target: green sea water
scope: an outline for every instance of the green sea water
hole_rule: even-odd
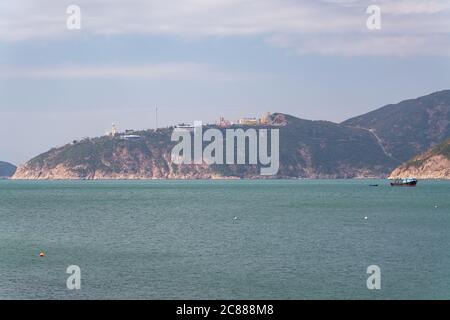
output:
[[[0,299],[450,299],[450,182],[419,181],[417,188],[390,187],[386,181],[364,180],[299,180],[239,181],[0,181]],[[68,290],[66,286],[68,265],[78,265],[81,269],[81,290]],[[368,265],[378,265],[381,269],[381,290],[368,290],[366,285]],[[47,253],[43,259],[38,256],[40,251]],[[369,187],[377,182],[380,187]]]

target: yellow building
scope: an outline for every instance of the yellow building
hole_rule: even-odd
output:
[[[261,124],[266,125],[270,123],[271,112],[267,112],[261,117],[260,122]]]
[[[241,125],[257,125],[261,122],[258,119],[254,118],[242,118],[238,120],[238,123]]]

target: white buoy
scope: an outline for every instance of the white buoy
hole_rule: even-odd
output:
[[[366,216],[363,218],[366,220],[369,218]]]
[[[236,216],[235,215],[234,220],[238,220],[238,217]]]
[[[434,208],[438,208],[438,205],[435,205]]]

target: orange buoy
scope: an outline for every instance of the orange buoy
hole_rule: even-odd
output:
[[[44,252],[40,252],[39,255],[41,257],[45,257],[45,253]]]

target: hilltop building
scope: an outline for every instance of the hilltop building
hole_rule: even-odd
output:
[[[260,124],[259,119],[253,118],[242,118],[238,120],[238,124],[242,125],[246,125],[253,126]]]
[[[262,125],[270,125],[271,123],[271,114],[270,112],[266,112],[266,113],[262,115],[262,117],[258,119],[256,118],[242,118],[238,120],[238,124],[251,126]]]
[[[141,139],[141,136],[133,134],[124,134],[126,135],[121,135],[120,137],[121,139],[135,141]]]
[[[233,123],[231,121],[227,120],[223,117],[220,117],[219,121],[216,123],[219,127],[224,128],[230,127]]]
[[[115,125],[113,122],[112,126],[111,131],[106,131],[106,135],[112,137],[116,136],[117,134],[117,130]]]
[[[134,130],[125,130],[125,133],[120,133],[118,132],[115,124],[113,122],[112,126],[111,131],[106,132],[106,135],[112,137],[117,137],[121,139],[128,140],[134,140],[132,141],[138,140],[142,137],[138,135],[136,135]]]
[[[266,125],[270,124],[271,120],[271,113],[269,112],[267,112],[261,117],[260,122],[261,124]]]
[[[179,130],[186,130],[192,132],[194,131],[194,127],[193,125],[181,123],[181,124],[176,125],[175,128]]]

